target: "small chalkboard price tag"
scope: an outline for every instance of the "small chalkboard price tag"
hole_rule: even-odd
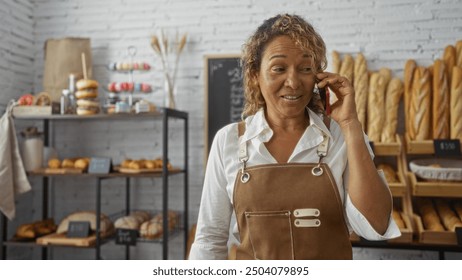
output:
[[[117,229],[116,233],[115,242],[116,244],[121,245],[125,245],[136,246],[136,244],[138,236],[138,232],[137,230],[125,229]]]
[[[462,246],[462,227],[456,227],[455,230],[456,235],[457,239],[457,242],[458,246]]]
[[[90,222],[88,221],[70,221],[68,226],[67,237],[74,237],[81,238],[88,237],[90,234]]]
[[[443,140],[434,139],[433,143],[434,145],[435,155],[444,157],[449,156],[461,156],[460,142],[458,139],[452,140],[447,139]]]
[[[107,174],[111,171],[112,163],[110,158],[96,157],[92,157],[90,163],[88,173]]]

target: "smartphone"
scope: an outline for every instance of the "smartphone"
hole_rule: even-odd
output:
[[[326,87],[322,88],[318,87],[320,98],[322,103],[324,107],[324,109],[327,115],[330,115],[330,105],[329,101],[330,97],[329,94],[329,90],[326,85]]]

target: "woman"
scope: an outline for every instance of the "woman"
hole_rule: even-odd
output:
[[[228,125],[220,130],[215,137],[209,156],[197,227],[196,238],[190,253],[190,259],[226,259],[228,250],[227,245],[231,216],[235,215],[236,222],[232,222],[233,233],[239,241],[236,255],[237,259],[352,259],[352,251],[349,236],[349,229],[368,239],[379,240],[397,237],[400,233],[391,216],[392,200],[388,187],[375,168],[370,150],[356,113],[353,88],[347,79],[336,74],[324,72],[327,62],[324,42],[311,25],[298,16],[284,14],[266,20],[244,46],[244,52],[242,60],[246,103],[244,109],[245,121]],[[318,89],[328,88],[339,98],[331,107],[331,119],[325,115]]]

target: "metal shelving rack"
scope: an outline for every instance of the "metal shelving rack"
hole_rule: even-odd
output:
[[[58,121],[80,121],[103,120],[113,121],[114,120],[162,120],[162,151],[163,167],[162,172],[156,173],[127,174],[123,173],[97,174],[48,174],[37,172],[31,172],[28,176],[42,176],[42,219],[48,218],[48,213],[50,177],[92,177],[96,179],[96,215],[97,219],[96,240],[96,245],[94,246],[96,259],[101,259],[100,252],[100,247],[108,241],[101,239],[99,233],[101,206],[101,184],[103,180],[114,178],[126,178],[125,188],[126,192],[125,213],[129,214],[130,206],[130,178],[137,177],[162,177],[162,198],[163,224],[164,229],[162,239],[162,259],[168,259],[168,245],[169,235],[168,218],[169,176],[182,173],[184,178],[184,213],[182,217],[184,234],[184,249],[186,255],[186,247],[188,236],[188,177],[188,113],[168,108],[161,108],[157,112],[151,113],[134,114],[94,115],[88,116],[66,115],[34,116],[15,117],[15,119],[22,120],[32,120],[43,121],[44,141],[45,146],[49,146],[52,135],[50,127],[53,127],[53,122]],[[182,169],[172,171],[167,169],[169,147],[168,149],[168,128],[170,119],[179,119],[184,121],[184,165]],[[41,259],[48,259],[48,247],[53,247],[57,245],[44,246],[31,243],[12,242],[7,240],[7,228],[8,224],[5,216],[1,214],[0,225],[0,259],[6,259],[7,255],[6,250],[7,246],[20,246],[41,247]],[[125,251],[126,260],[129,258],[129,248],[127,244]]]

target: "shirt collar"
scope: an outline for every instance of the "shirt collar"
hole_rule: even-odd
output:
[[[262,108],[253,115],[248,117],[245,119],[246,125],[245,133],[244,133],[239,142],[242,143],[242,141],[247,141],[257,137],[263,142],[266,142],[270,140],[273,134],[271,129],[268,124],[264,114],[264,109]],[[324,123],[322,116],[317,114],[308,108],[306,108],[309,115],[309,119],[310,123],[306,130],[313,130],[321,135],[325,134],[332,139],[332,136],[329,130]]]

